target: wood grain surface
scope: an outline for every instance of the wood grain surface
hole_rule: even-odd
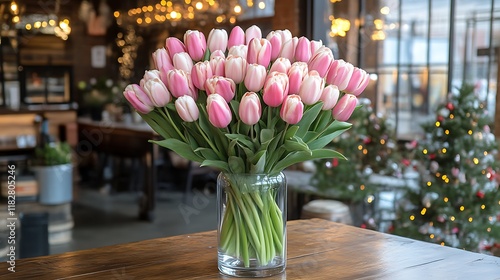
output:
[[[500,258],[422,242],[318,219],[288,221],[288,256],[287,268],[284,274],[266,279],[500,279]],[[7,262],[0,263],[0,279],[226,279],[230,278],[219,274],[217,267],[217,244],[215,231],[142,241],[56,255],[28,259],[16,260],[16,273],[9,272]]]

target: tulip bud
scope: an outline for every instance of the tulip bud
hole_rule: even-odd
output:
[[[180,97],[175,101],[175,107],[177,112],[183,121],[187,122],[192,122],[196,121],[199,117],[199,110],[194,99],[191,96],[185,95]]]
[[[326,79],[326,83],[336,85],[340,91],[345,90],[349,82],[353,72],[354,68],[353,64],[348,63],[343,60],[333,60],[327,74]]]
[[[259,40],[254,38],[250,42],[248,46],[247,62],[251,64],[256,63],[262,65],[265,67],[269,65],[271,57],[271,46],[270,42],[266,39],[261,39]]]
[[[365,70],[355,67],[353,71],[352,75],[346,88],[345,87],[345,92],[353,94],[357,96],[361,94],[367,86],[369,82],[369,75]]]
[[[274,31],[274,32],[279,34],[281,38],[282,46],[283,48],[283,44],[289,40],[292,39],[292,33],[287,29],[283,29],[285,30],[278,30]]]
[[[225,59],[226,57],[223,51],[219,50],[217,50],[213,52],[210,55],[210,59],[213,59],[217,57],[221,57],[221,58]]]
[[[282,57],[278,57],[274,62],[271,67],[269,71],[269,73],[275,71],[287,74],[288,72],[291,67],[291,63],[289,59]]]
[[[291,67],[287,73],[289,78],[289,94],[297,94],[299,93],[300,85],[301,85],[303,80],[308,73],[309,72],[307,64],[304,62],[294,62],[291,66]]]
[[[228,49],[229,49],[234,46],[243,45],[245,44],[245,33],[241,27],[239,26],[234,26],[231,31],[229,36],[228,43]]]
[[[323,90],[320,99],[323,103],[322,110],[330,110],[334,108],[337,103],[340,93],[337,86],[333,85],[327,85]]]
[[[297,42],[297,46],[296,47],[294,56],[296,61],[308,62],[311,57],[311,45],[309,40],[305,37],[300,37]]]
[[[247,68],[246,77],[245,75],[244,83],[246,88],[250,91],[257,92],[261,90],[265,82],[267,73],[266,74],[266,69],[264,66],[257,64],[249,64]]]
[[[168,72],[166,76],[167,81],[166,85],[169,90],[174,97],[178,98],[181,96],[188,95],[192,97],[196,100],[198,98],[198,94],[192,82],[189,74],[182,70],[178,69],[173,69]]]
[[[184,41],[187,51],[194,62],[195,61],[200,61],[204,56],[207,47],[206,45],[206,41],[205,37],[203,33],[196,30],[187,30],[185,34],[184,35]]]
[[[314,56],[316,54],[317,50],[324,46],[321,40],[312,40],[310,41],[311,47],[311,55]]]
[[[143,85],[147,80],[156,79],[161,79],[161,74],[159,70],[146,70],[144,75],[140,82],[141,87],[143,87]]]
[[[243,96],[240,103],[239,108],[239,116],[242,122],[248,125],[253,125],[257,123],[260,119],[262,113],[261,104],[260,100],[258,96],[255,92],[246,92]]]
[[[283,120],[289,124],[296,124],[301,120],[303,115],[304,105],[301,100],[300,96],[296,95],[287,95],[280,110],[280,116]]]
[[[155,107],[163,107],[170,102],[171,98],[171,94],[170,93],[162,81],[158,78],[153,78],[155,79],[150,79],[145,81],[143,87],[144,92],[146,93],[151,101]]]
[[[225,52],[227,48],[228,42],[228,36],[226,30],[222,29],[212,29],[208,37],[207,44],[210,51],[213,52],[217,50],[222,50],[220,51]]]
[[[298,42],[298,38],[296,37],[294,37],[289,40],[284,42],[281,50],[280,57],[284,57],[288,59],[292,62],[293,61],[295,61],[295,56],[294,58],[296,46]]]
[[[129,84],[124,90],[123,94],[126,99],[134,108],[134,109],[143,114],[147,114],[153,110],[154,106],[152,102],[147,95],[139,85],[135,84]]]
[[[253,38],[257,38],[258,40],[262,39],[262,33],[261,29],[257,26],[255,25],[253,25],[246,29],[245,34],[245,41],[247,46]]]
[[[346,121],[349,119],[353,112],[357,104],[357,98],[355,95],[351,94],[345,94],[344,97],[343,95],[335,106],[332,111],[333,118],[339,121]]]
[[[330,49],[326,47],[320,47],[316,52],[311,58],[309,62],[308,61],[308,66],[309,70],[315,70],[318,72],[320,76],[324,78],[327,74],[331,64],[334,58],[331,49]]]
[[[312,105],[319,101],[325,84],[324,79],[319,75],[317,71],[313,70],[308,73],[308,74],[304,79],[299,89],[299,95],[303,103],[307,105]]]
[[[221,95],[216,93],[208,95],[207,99],[207,103],[206,107],[209,120],[211,124],[218,128],[224,128],[228,126],[232,119],[232,113],[227,103]]]
[[[273,61],[277,59],[278,58],[281,51],[282,43],[282,38],[280,34],[274,31],[271,31],[266,37],[266,39],[270,42],[271,46],[271,60]]]
[[[228,56],[232,55],[235,56],[239,56],[244,58],[247,59],[248,47],[247,45],[237,45],[239,46],[234,46],[230,48],[228,52]]]
[[[164,77],[168,71],[174,69],[174,67],[171,59],[165,48],[160,48],[153,52],[152,56],[155,68],[161,72],[162,78],[165,82]]]
[[[191,73],[191,79],[195,87],[201,90],[205,90],[205,81],[213,76],[211,67],[209,61],[200,61],[195,64]]]
[[[225,73],[228,78],[230,78],[237,84],[241,83],[243,81],[246,74],[247,65],[247,61],[242,57],[236,56],[228,56],[225,62]]]
[[[210,60],[210,68],[211,66],[213,76],[225,76],[225,61],[226,61],[224,57],[215,57]]]
[[[173,57],[173,64],[176,69],[179,69],[185,71],[186,73],[190,73],[192,69],[193,65],[193,62],[191,58],[187,52],[179,52],[181,53],[176,53]]]
[[[224,77],[220,76],[214,76],[206,80],[205,85],[205,89],[208,95],[211,95],[216,93],[224,98],[224,100],[228,103],[234,98],[236,89],[236,85],[234,81],[229,78]]]
[[[275,72],[271,72],[267,77],[264,85],[263,92],[263,99],[264,103],[271,107],[279,107],[283,102],[284,98],[288,95],[289,89],[289,81],[288,77],[285,73]]]
[[[179,38],[174,37],[170,37],[166,39],[165,48],[171,60],[173,61],[173,56],[177,53],[183,52],[187,52],[187,50],[183,42],[178,39]]]

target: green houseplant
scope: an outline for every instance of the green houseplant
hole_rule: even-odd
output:
[[[33,167],[38,184],[39,190],[39,201],[41,204],[54,205],[66,203],[72,201],[72,173],[71,148],[68,143],[64,142],[59,143],[49,143],[35,149],[35,154],[33,162]]]

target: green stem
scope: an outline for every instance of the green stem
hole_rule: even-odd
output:
[[[212,149],[217,155],[220,158],[218,159],[224,160],[224,158],[220,151],[219,150],[210,140],[204,131],[203,131],[198,122],[195,122],[195,124],[197,128],[200,132],[202,136]]]
[[[186,144],[187,142],[187,141],[183,134],[180,131],[173,121],[169,113],[167,108],[165,107],[163,107],[163,110],[158,110],[172,125],[179,136]]]

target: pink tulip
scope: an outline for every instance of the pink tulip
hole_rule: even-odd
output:
[[[280,55],[278,56],[283,57],[284,57],[288,59],[292,62],[293,61],[295,61],[295,56],[294,58],[296,46],[298,42],[298,38],[296,37],[294,37],[289,40],[283,43],[283,44]]]
[[[167,37],[165,44],[165,48],[171,60],[173,61],[173,56],[177,53],[183,52],[187,52],[187,50],[183,42],[178,39],[179,38],[173,37],[169,37],[168,39]]]
[[[166,77],[167,81],[166,85],[169,90],[174,97],[178,98],[185,95],[188,95],[192,97],[196,100],[198,98],[198,94],[192,82],[189,74],[182,70],[178,69],[173,69],[168,72]]]
[[[253,38],[257,38],[258,40],[262,39],[262,33],[261,29],[257,26],[255,25],[253,25],[246,29],[245,34],[245,43],[248,45]]]
[[[147,95],[139,85],[135,84],[129,84],[124,90],[123,94],[126,99],[134,108],[134,109],[143,114],[147,114],[153,110],[154,106],[152,102]]]
[[[180,69],[188,73],[192,72],[193,62],[191,58],[187,52],[179,52],[181,53],[176,53],[173,57],[173,64],[176,69]]]
[[[327,85],[323,90],[320,99],[323,103],[322,110],[330,110],[334,108],[338,101],[338,100],[340,93],[337,86],[333,85]]]
[[[303,115],[304,105],[301,100],[300,96],[296,95],[288,95],[285,99],[282,106],[280,110],[280,116],[283,120],[289,124],[296,124],[301,120]]]
[[[219,50],[217,50],[213,52],[210,55],[210,59],[213,59],[217,57],[221,57],[221,58],[225,59],[226,57],[223,51]]]
[[[233,56],[240,56],[246,59],[247,59],[248,50],[248,46],[246,45],[237,45],[239,46],[234,46],[229,49],[228,52],[228,56],[232,55]]]
[[[311,57],[311,47],[310,40],[303,36],[298,39],[297,44],[294,55],[296,61],[308,62]]]
[[[242,122],[248,125],[253,125],[257,123],[260,119],[262,113],[261,104],[260,100],[258,96],[255,92],[246,92],[243,96],[240,103],[239,108],[239,116]]]
[[[155,68],[156,69],[160,71],[163,78],[161,79],[164,79],[164,77],[168,71],[174,69],[174,67],[172,63],[172,61],[165,48],[160,48],[153,52],[152,56]]]
[[[279,30],[273,31],[276,33],[280,35],[282,44],[281,48],[282,48],[284,43],[291,39],[292,39],[292,33],[287,29],[283,29],[285,30]]]
[[[309,62],[308,63],[309,70],[316,70],[319,74],[320,76],[324,78],[327,74],[331,64],[334,58],[331,49],[326,47],[320,47],[316,52],[311,58]]]
[[[200,61],[204,56],[207,46],[205,37],[203,33],[196,30],[187,30],[185,34],[184,35],[184,41],[187,51],[191,57],[193,61]]]
[[[324,46],[321,40],[312,40],[310,41],[311,47],[311,56],[314,56],[316,54],[317,50]]]
[[[241,27],[239,26],[234,26],[231,31],[229,35],[228,44],[228,49],[229,49],[234,46],[243,45],[245,44],[245,33]]]
[[[346,121],[349,119],[357,105],[357,98],[355,95],[351,94],[346,94],[340,98],[338,102],[335,106],[332,111],[333,118],[334,118],[339,121]]]
[[[313,70],[308,73],[308,74],[304,79],[299,89],[299,93],[298,93],[301,98],[302,102],[307,105],[312,105],[319,101],[325,84],[324,79],[319,75],[317,71]]]
[[[241,83],[243,81],[246,74],[247,65],[247,61],[243,57],[235,56],[228,56],[225,62],[225,73],[228,78],[230,78],[237,84]]]
[[[199,117],[199,110],[194,99],[191,96],[185,95],[180,97],[175,101],[175,107],[178,114],[181,118],[183,120],[186,122],[192,122],[196,121]]]
[[[213,76],[211,66],[209,61],[200,61],[195,64],[191,73],[191,79],[195,87],[201,90],[205,90],[205,81]]]
[[[307,64],[304,62],[296,62],[292,63],[291,67],[288,71],[287,74],[289,78],[289,94],[297,94],[299,93],[300,85],[301,85],[303,80],[307,75],[309,71],[308,68]]]
[[[140,86],[143,87],[143,85],[147,80],[156,79],[160,79],[161,81],[161,72],[158,70],[146,70],[144,75],[140,82]]]
[[[154,79],[149,79],[144,82],[143,89],[155,107],[163,107],[167,105],[171,99],[171,95],[164,83],[158,78],[152,78]]]
[[[245,87],[250,91],[256,92],[260,91],[263,87],[264,83],[266,79],[267,72],[265,67],[261,65],[257,64],[249,64],[247,68],[246,75],[244,81]]]
[[[229,103],[235,96],[236,86],[235,82],[231,79],[226,77],[218,76],[214,76],[206,80],[205,85],[205,89],[208,95],[211,95],[216,93],[224,98],[225,101]]]
[[[262,65],[266,67],[269,65],[271,57],[271,46],[270,42],[266,39],[260,39],[253,38],[248,45],[247,61],[249,64],[256,63]]]
[[[224,57],[215,57],[210,60],[210,68],[211,66],[213,76],[225,76],[225,61],[226,61]]]
[[[266,37],[266,39],[270,42],[272,51],[271,52],[271,60],[274,61],[278,58],[281,51],[282,43],[282,38],[280,34],[274,31],[271,31]]]
[[[269,71],[269,73],[276,71],[286,74],[291,67],[291,63],[289,59],[282,57],[278,57],[273,63]]]
[[[283,102],[284,98],[288,95],[289,89],[289,81],[288,77],[285,73],[275,72],[271,72],[267,77],[264,85],[263,92],[263,99],[264,103],[271,107],[279,107]]]
[[[354,67],[352,64],[348,63],[343,60],[333,60],[327,74],[326,79],[326,83],[336,85],[340,91],[345,90],[350,80],[353,73]]]
[[[221,95],[216,93],[208,95],[206,108],[210,123],[218,128],[224,128],[228,126],[232,119],[232,113],[227,103]]]
[[[227,48],[228,42],[228,38],[227,31],[223,29],[215,29],[215,28],[210,31],[207,41],[207,45],[211,53],[217,50],[222,50],[220,51],[225,52]]]
[[[367,86],[369,82],[369,75],[365,70],[355,67],[353,71],[352,75],[346,88],[345,87],[345,92],[353,94],[357,96],[361,94],[365,89]]]

